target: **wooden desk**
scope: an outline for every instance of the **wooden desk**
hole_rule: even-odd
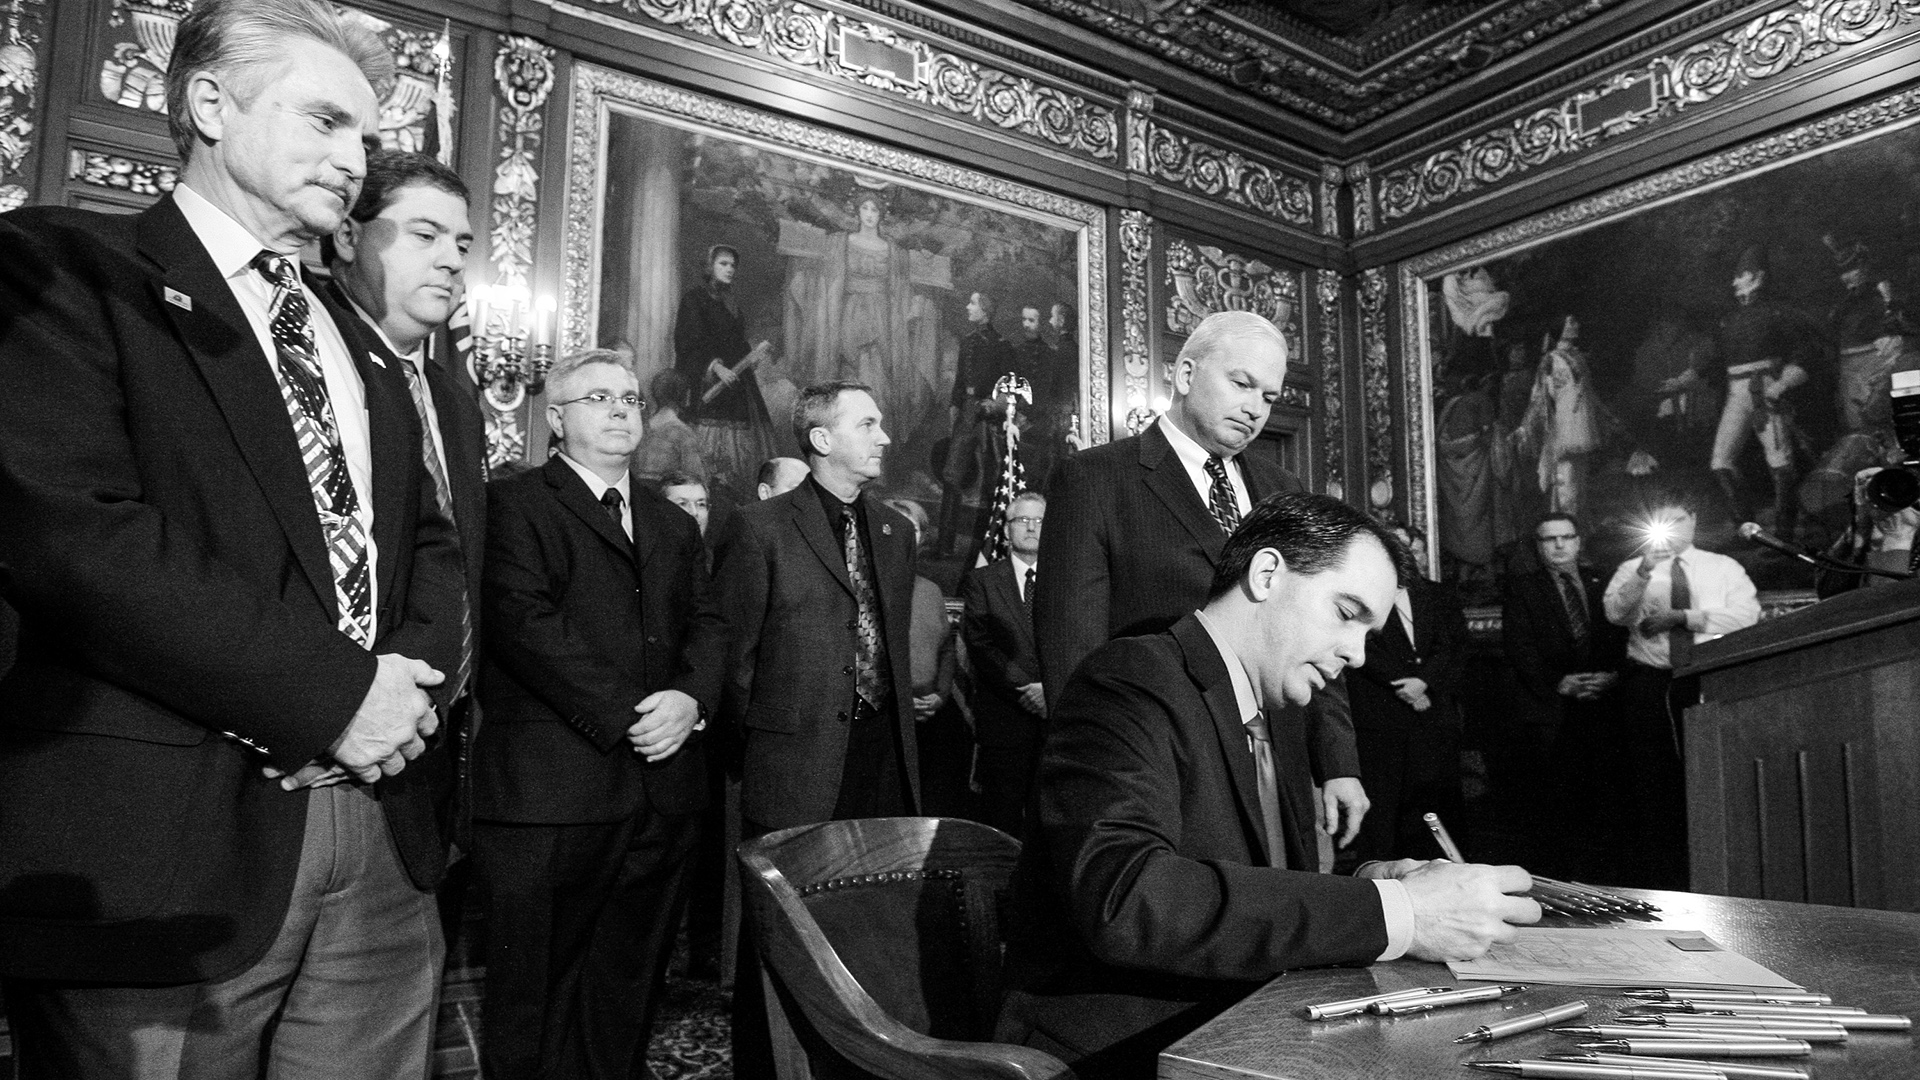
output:
[[[1575,1052],[1578,1040],[1539,1031],[1484,1044],[1454,1045],[1451,1040],[1481,1024],[1575,1000],[1589,1001],[1588,1023],[1604,1023],[1630,1003],[1614,989],[1542,985],[1495,1003],[1462,1006],[1399,1018],[1367,1017],[1311,1023],[1300,1015],[1304,1005],[1454,981],[1444,965],[1405,960],[1356,969],[1318,969],[1284,974],[1160,1054],[1161,1080],[1473,1080],[1486,1074],[1457,1067],[1464,1061],[1539,1057],[1552,1052]],[[1691,894],[1620,891],[1650,899],[1663,909],[1660,922],[1627,924],[1702,929],[1718,941],[1812,990],[1829,992],[1837,1004],[1920,1018],[1920,915]],[[1857,1033],[1843,1046],[1816,1048],[1811,1058],[1777,1062],[1809,1067],[1817,1080],[1912,1080],[1920,1075],[1920,1033]]]

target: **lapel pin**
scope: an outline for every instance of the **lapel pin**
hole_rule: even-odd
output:
[[[192,298],[186,294],[170,287],[164,287],[164,297],[167,302],[186,311],[192,311],[193,307]]]
[[[891,525],[883,522],[882,531],[883,535],[891,536]]]

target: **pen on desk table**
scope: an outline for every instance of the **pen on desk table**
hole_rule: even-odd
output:
[[[1444,993],[1454,992],[1457,988],[1447,986],[1443,987],[1425,987],[1384,993],[1358,998],[1308,1005],[1304,1008],[1308,1020],[1325,1020],[1350,1016],[1366,1012],[1368,1007],[1374,1003]]]
[[[1637,1063],[1666,1067],[1704,1066],[1719,1070],[1732,1080],[1810,1080],[1810,1073],[1806,1070],[1792,1067],[1699,1059],[1666,1058],[1647,1056],[1638,1057],[1623,1055],[1587,1052],[1576,1054],[1548,1054],[1546,1059],[1601,1064],[1629,1065]]]
[[[1463,1062],[1466,1067],[1486,1070],[1542,1080],[1724,1080],[1726,1073],[1713,1069],[1691,1069],[1642,1065],[1627,1066],[1598,1064],[1583,1064],[1544,1060]]]
[[[1419,997],[1377,1002],[1368,1006],[1368,1011],[1381,1015],[1402,1015],[1450,1006],[1495,1000],[1529,988],[1522,985],[1494,985],[1464,990],[1455,990]]]
[[[1573,1001],[1545,1010],[1515,1016],[1506,1020],[1483,1025],[1454,1039],[1456,1044],[1480,1041],[1492,1041],[1535,1030],[1583,1015],[1589,1009],[1586,1001]]]
[[[1627,903],[1639,911],[1645,913],[1653,913],[1661,910],[1658,906],[1648,901],[1627,897],[1615,896],[1620,900]],[[1569,882],[1569,884],[1596,892],[1603,892],[1593,886],[1578,882]]]
[[[1744,990],[1667,988],[1649,987],[1623,990],[1622,995],[1629,998],[1663,1002],[1689,1001],[1697,1004],[1712,1001],[1732,1001],[1786,1004],[1832,1005],[1831,997],[1825,993],[1787,990]]]
[[[1835,1023],[1816,1021],[1797,1021],[1791,1018],[1749,1018],[1673,1015],[1669,1016],[1631,1016],[1619,1018],[1619,1023],[1637,1027],[1648,1033],[1672,1033],[1690,1037],[1701,1034],[1744,1036],[1754,1034],[1803,1039],[1810,1042],[1848,1042],[1848,1030]]]
[[[1667,1039],[1720,1039],[1724,1041],[1736,1041],[1751,1037],[1775,1037],[1763,1032],[1721,1034],[1712,1030],[1686,1030],[1604,1023],[1579,1026],[1549,1028],[1549,1033],[1577,1037]]]
[[[1806,1041],[1770,1037],[1738,1040],[1718,1039],[1636,1038],[1629,1037],[1599,1042],[1578,1044],[1580,1049],[1643,1056],[1705,1058],[1734,1057],[1804,1057],[1812,1055],[1812,1045]]]
[[[1729,1002],[1692,1003],[1688,1002],[1644,1003],[1634,1008],[1649,1013],[1663,1015],[1681,1015],[1701,1018],[1735,1016],[1811,1020],[1835,1023],[1852,1030],[1906,1031],[1912,1029],[1912,1018],[1903,1015],[1867,1013],[1862,1009],[1852,1007]]]
[[[1437,813],[1430,812],[1423,814],[1423,820],[1447,859],[1457,863],[1463,863],[1467,861],[1442,823]]]

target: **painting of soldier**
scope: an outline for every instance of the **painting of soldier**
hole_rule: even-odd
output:
[[[1508,573],[1529,567],[1534,555],[1522,532],[1541,512],[1573,512],[1587,525],[1587,553],[1601,566],[1631,555],[1647,495],[1660,487],[1688,491],[1702,506],[1697,543],[1738,557],[1761,589],[1808,587],[1804,566],[1739,540],[1735,529],[1748,520],[1803,547],[1824,548],[1846,527],[1851,477],[1898,454],[1889,427],[1887,383],[1893,371],[1920,368],[1920,328],[1913,305],[1920,261],[1920,127],[1908,126],[1510,248],[1426,277],[1426,341],[1434,388],[1432,448],[1443,575],[1484,600]]]

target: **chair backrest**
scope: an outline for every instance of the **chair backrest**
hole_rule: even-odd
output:
[[[812,1052],[821,1042],[864,1073],[888,1080],[992,1078],[1039,1080],[1073,1075],[1057,1058],[1029,1048],[989,1043],[1000,1001],[1002,948],[998,915],[1019,850],[1019,842],[985,825],[956,819],[888,818],[820,823],[777,832],[740,845],[743,899],[756,941],[773,983],[767,1006],[775,1032],[790,1023]],[[779,1053],[784,1080],[793,1064]]]

